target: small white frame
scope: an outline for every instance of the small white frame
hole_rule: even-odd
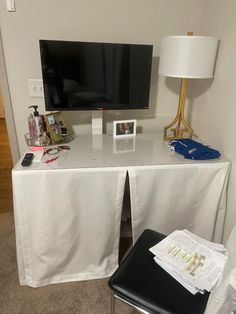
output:
[[[113,137],[115,138],[136,136],[136,120],[121,120],[117,121],[113,121]]]

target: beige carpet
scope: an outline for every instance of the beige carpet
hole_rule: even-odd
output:
[[[59,313],[104,314],[110,314],[111,292],[107,285],[107,279],[50,285],[42,288],[32,288],[19,285],[17,270],[15,240],[13,213],[2,213],[0,216],[0,314],[28,314],[41,313],[45,314],[50,313],[61,314]],[[136,312],[119,301],[116,301],[116,314],[134,314]]]

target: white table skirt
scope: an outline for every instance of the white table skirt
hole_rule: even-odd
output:
[[[12,174],[13,182],[14,208],[17,248],[17,256],[20,284],[36,287],[53,283],[101,278],[110,276],[118,265],[121,213],[126,174],[128,170],[130,181],[132,221],[134,240],[147,227],[167,234],[176,229],[186,228],[210,240],[221,241],[223,231],[225,212],[225,192],[230,163],[221,158],[215,161],[198,162],[185,159],[181,156],[165,149],[162,142],[162,135],[150,134],[141,134],[131,140],[134,148],[122,151],[115,149],[117,143],[127,149],[128,139],[114,141],[112,137],[107,135],[100,137],[82,136],[70,143],[71,151],[60,152],[60,158],[50,164],[34,162],[30,167],[21,167],[20,162],[15,166]]]
[[[79,169],[27,171],[23,172],[13,170],[13,183],[18,265],[20,284],[37,287],[52,283],[91,279],[108,277],[113,273],[118,264],[118,258],[121,214],[124,189],[126,174],[126,170],[115,168],[108,168],[104,169]]]
[[[226,199],[225,195],[230,166],[230,162],[220,162],[218,163],[199,163],[191,164],[168,165],[146,166],[129,168],[130,187],[132,215],[132,225],[134,242],[144,229],[148,228],[156,230],[167,235],[177,229],[187,229],[200,236],[211,241],[222,242],[223,231],[226,207]]]

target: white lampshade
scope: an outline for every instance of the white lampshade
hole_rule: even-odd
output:
[[[194,36],[167,36],[161,40],[160,55],[159,73],[165,76],[185,78],[208,78],[213,77],[214,66],[218,43],[218,40],[212,37]]]

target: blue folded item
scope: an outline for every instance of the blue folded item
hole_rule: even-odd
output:
[[[220,152],[207,146],[195,141],[191,139],[186,138],[184,139],[178,139],[170,141],[169,144],[170,145],[174,148],[175,152],[182,154],[185,158],[190,159],[201,160],[205,160],[217,158],[221,155]]]

